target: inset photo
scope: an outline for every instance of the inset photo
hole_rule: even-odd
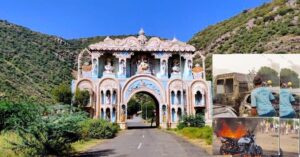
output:
[[[300,55],[298,54],[284,54],[286,55],[281,55],[282,60],[283,60],[280,65],[281,65],[280,78],[280,117],[283,118],[299,118],[300,94],[300,80],[299,76],[300,72]]]
[[[280,80],[279,76],[281,56],[273,54],[228,54],[226,55],[213,55],[213,84],[214,88],[213,99],[213,117],[279,117],[279,100]]]
[[[299,119],[286,119],[280,118],[280,151],[282,156],[293,157],[298,157],[299,155]]]
[[[279,152],[279,120],[278,116],[273,118],[215,118],[213,121],[213,128],[214,132],[213,139],[213,155],[222,155],[245,156],[278,156]]]

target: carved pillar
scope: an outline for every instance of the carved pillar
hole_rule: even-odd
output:
[[[175,108],[174,120],[175,124],[178,120],[177,121],[177,116],[178,108],[176,106]]]
[[[118,78],[126,78],[127,74],[127,59],[130,59],[133,54],[133,52],[116,52],[112,54],[114,55],[114,56],[119,59],[119,64],[118,71],[117,76],[118,74]]]
[[[177,91],[173,94],[175,94],[174,99],[174,104],[177,105],[178,105],[178,94],[177,96],[178,92]]]
[[[206,80],[206,76],[205,63],[205,56],[201,55],[202,62],[203,74],[203,79]]]
[[[103,118],[106,119],[106,108],[103,108]]]
[[[110,107],[110,122],[113,122],[113,117],[112,112],[113,114],[113,109],[111,105]]]
[[[92,53],[92,77],[94,78],[98,78],[99,74],[99,60],[100,56],[101,56],[104,54],[101,52],[102,53],[98,52],[94,52],[96,53]]]
[[[169,56],[170,58],[172,54],[171,53],[163,52],[159,52],[157,53],[152,53],[153,56],[154,54],[155,59],[159,59],[160,61],[160,69],[159,71],[161,72],[157,73],[157,77],[160,78],[168,78],[168,62]]]
[[[183,53],[182,55],[181,53],[181,58],[182,56],[185,60],[184,69],[183,78],[186,79],[190,80],[193,79],[192,70],[193,60],[193,56],[195,56],[191,53]]]
[[[113,91],[114,90],[110,89],[110,96],[109,98],[110,102],[111,107],[113,103]]]
[[[183,97],[184,99],[183,89],[181,91],[181,106],[184,106],[184,100]]]
[[[103,92],[104,96],[103,99],[104,97],[104,105],[108,104],[107,103],[107,90],[104,90],[104,94]],[[106,112],[106,111],[105,110],[105,112]]]

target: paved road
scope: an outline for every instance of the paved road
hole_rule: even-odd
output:
[[[206,156],[204,157],[210,156],[206,152],[191,144],[181,138],[174,135],[158,129],[152,128],[147,128],[145,127],[141,129],[130,129],[125,131],[115,138],[92,148],[85,153],[80,156],[103,156],[126,157],[193,157]],[[135,121],[135,125],[137,124]]]

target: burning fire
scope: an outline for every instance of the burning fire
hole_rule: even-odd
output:
[[[217,133],[217,136],[226,137],[237,139],[238,139],[247,134],[247,130],[245,126],[241,124],[237,124],[239,125],[235,128],[237,129],[233,129],[224,121],[222,121],[221,124],[221,126]]]

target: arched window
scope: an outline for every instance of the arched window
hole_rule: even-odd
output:
[[[106,111],[106,119],[110,121],[111,121],[111,117],[110,108],[107,108]]]
[[[181,121],[182,116],[182,112],[181,108],[178,108],[177,115],[178,122],[179,121]]]
[[[178,101],[178,102],[176,103],[181,104],[181,91],[178,91],[176,96]]]
[[[116,104],[117,102],[117,94],[115,90],[113,91],[112,100],[112,104]]]
[[[111,93],[108,89],[106,92],[106,104],[111,104]]]
[[[174,91],[171,91],[171,104],[174,105],[175,103],[175,95]]]
[[[116,110],[117,109],[113,108],[112,115],[112,122],[116,122]]]
[[[175,110],[173,107],[172,112],[172,122],[175,122],[175,113],[176,115]]]
[[[103,91],[101,89],[101,104],[105,104],[105,100]]]
[[[182,104],[185,105],[186,103],[186,91],[183,91],[183,97]]]
[[[167,110],[166,105],[163,105],[162,108],[162,121],[165,122],[166,122]]]
[[[202,105],[202,102],[203,96],[200,91],[197,91],[195,95],[195,105],[198,106]]]
[[[105,114],[103,108],[101,108],[101,114],[100,112],[101,119],[105,119],[105,115],[103,114]]]

